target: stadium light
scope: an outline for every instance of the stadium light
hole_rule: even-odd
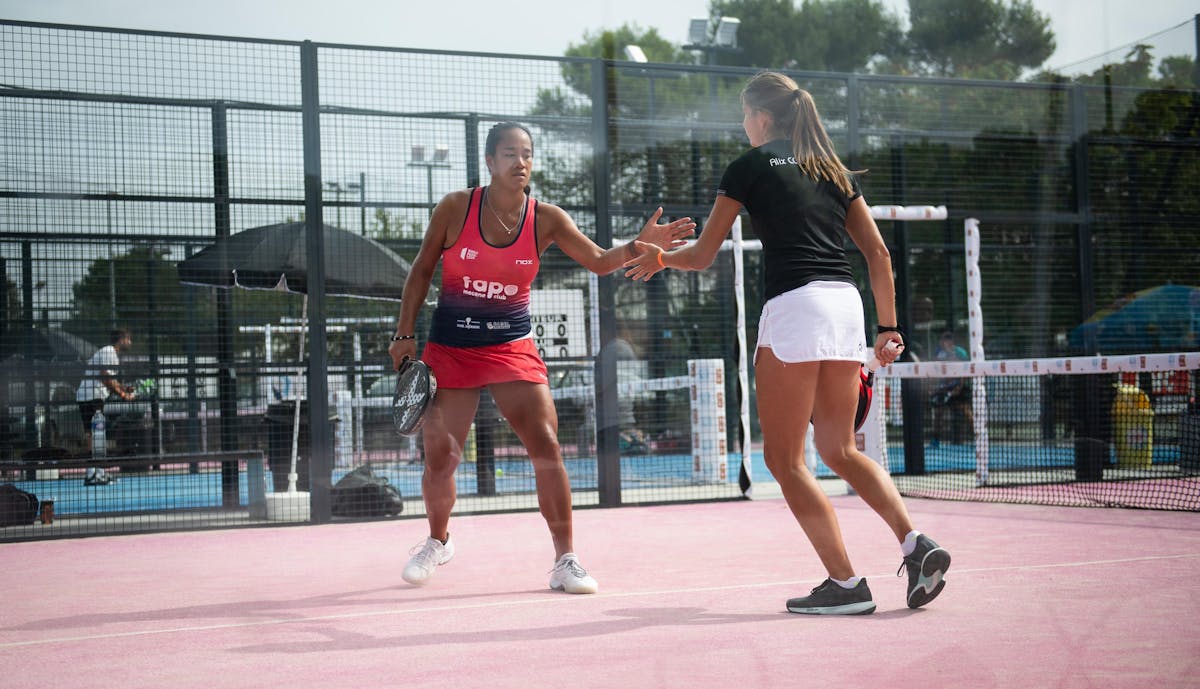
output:
[[[732,17],[722,17],[719,22],[714,41],[715,45],[722,47],[732,48],[737,46],[737,34],[740,24],[740,19]]]
[[[639,46],[631,44],[624,47],[624,54],[627,60],[632,62],[643,63],[649,62],[644,52]]]
[[[737,35],[740,24],[740,19],[733,17],[720,17],[716,29],[711,38],[708,31],[709,23],[706,18],[692,18],[689,25],[688,42],[683,48],[689,50],[694,50],[704,53],[706,57],[705,62],[710,65],[716,65],[716,54],[720,52],[736,53],[742,51],[737,46]]]

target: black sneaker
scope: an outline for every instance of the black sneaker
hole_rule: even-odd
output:
[[[793,613],[819,615],[861,615],[873,613],[876,607],[865,577],[852,589],[846,589],[830,579],[826,579],[823,583],[813,589],[809,596],[787,600],[787,610]]]
[[[951,555],[926,535],[922,534],[917,537],[916,546],[912,554],[905,556],[897,573],[898,577],[905,568],[908,574],[907,603],[909,608],[918,608],[930,602],[939,595],[945,584],[945,576],[951,561]]]

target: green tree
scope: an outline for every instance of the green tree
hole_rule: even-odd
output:
[[[1054,52],[1056,44],[1048,16],[1038,12],[1028,0],[909,0],[909,27],[907,41],[911,70],[915,73],[949,76],[1015,79],[1023,68],[1037,68]]]
[[[1196,83],[1196,62],[1192,59],[1185,55],[1164,57],[1161,61],[1158,69],[1160,77],[1159,85],[1166,88],[1187,89],[1194,89],[1200,87],[1200,83]]]
[[[900,19],[877,0],[806,0],[798,7],[790,0],[714,0],[710,6],[710,15],[715,23],[722,16],[739,18],[739,51],[717,53],[718,64],[818,71],[861,72],[878,59],[896,60],[903,56],[903,33]]]
[[[110,315],[115,312],[117,326],[134,328],[137,339],[144,343],[151,322],[159,336],[159,353],[182,353],[181,339],[176,337],[188,324],[213,322],[213,311],[199,301],[194,302],[195,310],[189,311],[185,292],[188,288],[180,283],[175,265],[168,255],[151,246],[134,247],[123,255],[95,259],[84,276],[73,288],[72,314],[62,327],[90,341],[107,343],[110,326]]]

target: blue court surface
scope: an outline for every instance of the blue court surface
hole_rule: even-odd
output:
[[[112,513],[221,507],[221,478],[219,470],[205,470],[198,473],[156,471],[118,474],[119,479],[107,486],[85,486],[80,476],[70,474],[55,480],[20,480],[15,485],[44,499],[54,499],[58,515]],[[665,455],[627,456],[621,459],[621,482],[624,489],[678,487],[699,484],[693,479],[691,455]],[[1075,451],[1071,445],[1060,446],[992,443],[989,459],[990,470],[1072,467]],[[976,464],[974,446],[943,443],[925,448],[925,471],[974,471]],[[498,495],[534,492],[534,478],[531,464],[525,459],[496,459],[495,491]],[[371,465],[377,474],[384,476],[408,499],[420,495],[422,464],[389,462]],[[572,487],[577,490],[597,489],[597,462],[592,458],[565,460]],[[477,493],[477,473],[475,464],[463,462],[456,475],[460,496]],[[773,481],[760,452],[752,453],[751,471],[755,481]],[[1178,446],[1155,447],[1154,464],[1178,462]],[[904,471],[904,453],[900,444],[888,448],[890,470],[897,474]],[[732,455],[728,458],[727,481],[737,483],[742,458]],[[240,505],[248,505],[246,472],[243,467],[239,482]],[[833,473],[822,463],[817,464],[818,477],[833,477]],[[335,482],[350,469],[342,468],[334,470]],[[268,470],[265,485],[272,485]]]

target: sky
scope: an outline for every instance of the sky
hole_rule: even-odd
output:
[[[689,17],[707,16],[708,0],[527,0],[511,3],[464,0],[444,4],[419,0],[210,0],[183,2],[179,0],[0,0],[0,18],[5,19],[250,37],[396,47],[557,56],[586,33],[631,23],[644,28],[656,28],[665,39],[684,44]],[[1190,20],[1200,9],[1194,0],[1032,0],[1035,7],[1050,17],[1059,48],[1046,63],[1048,67],[1069,66],[1110,50],[1118,60],[1126,51],[1116,49]],[[1170,32],[1160,39],[1170,45],[1170,53],[1195,55],[1194,34],[1190,25]],[[905,17],[907,0],[884,0],[884,4]],[[1078,71],[1092,71],[1100,65],[1093,62],[1077,65]]]

